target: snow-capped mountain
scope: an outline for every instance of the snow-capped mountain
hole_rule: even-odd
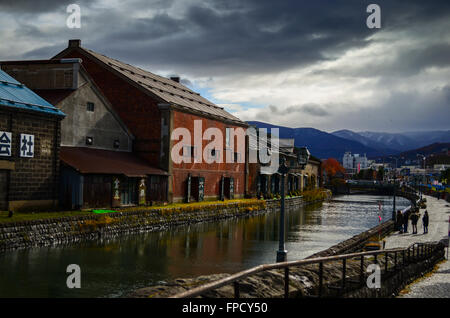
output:
[[[450,142],[450,130],[444,131],[414,131],[402,133],[396,133],[374,132],[367,131],[361,132],[355,132],[348,130],[342,130],[331,133],[340,137],[357,141],[365,145],[387,153],[391,153],[393,154],[408,150],[419,148],[434,143]]]

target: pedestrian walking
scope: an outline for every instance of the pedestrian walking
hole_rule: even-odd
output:
[[[417,234],[417,224],[419,219],[419,215],[418,212],[416,213],[411,214],[411,221],[413,230],[413,234]]]
[[[403,233],[403,216],[400,210],[397,211],[396,224],[396,230],[400,232],[398,233],[401,234]]]
[[[427,210],[424,213],[424,215],[422,219],[423,222],[424,234],[427,234],[428,232],[429,216]]]
[[[409,211],[406,211],[403,215],[402,220],[403,218],[403,233],[408,233],[408,223],[409,215]]]

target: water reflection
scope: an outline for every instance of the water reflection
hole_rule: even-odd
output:
[[[225,220],[219,223],[206,223],[176,228],[169,231],[135,235],[109,240],[102,240],[68,246],[35,248],[10,252],[0,255],[0,297],[113,297],[125,295],[134,289],[151,285],[172,278],[194,276],[225,272],[233,273],[259,264],[274,262],[278,245],[279,215],[276,213],[242,219]],[[337,197],[332,201],[286,213],[288,260],[300,259],[326,248],[378,224],[378,209],[381,202],[383,220],[390,218],[392,211],[392,197],[355,195]],[[82,273],[82,289],[73,290],[66,288],[66,266],[73,263],[80,265]],[[397,198],[397,207],[402,208],[408,205],[408,200]]]

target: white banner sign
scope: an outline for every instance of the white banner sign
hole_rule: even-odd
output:
[[[34,157],[34,135],[22,134],[20,134],[20,156],[23,157],[30,157],[28,158]]]
[[[0,131],[0,156],[11,156],[11,146],[12,136],[11,132],[8,132]]]

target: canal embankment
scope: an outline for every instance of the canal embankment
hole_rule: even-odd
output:
[[[289,297],[303,297],[316,296],[321,285],[321,297],[390,297],[396,294],[407,284],[431,270],[444,256],[444,245],[440,242],[429,243],[426,255],[416,256],[423,251],[422,247],[415,246],[404,253],[392,253],[381,259],[366,258],[363,265],[357,260],[351,260],[346,263],[344,271],[341,262],[329,262],[323,264],[322,273],[322,283],[319,283],[319,270],[318,264],[302,266],[298,268],[294,267],[289,271]],[[283,297],[285,292],[285,273],[281,270],[268,270],[239,281],[240,297]],[[169,297],[208,283],[229,277],[232,274],[214,274],[190,278],[180,278],[168,281],[163,284],[139,289],[127,296],[131,297]],[[365,244],[375,237],[385,237],[394,230],[394,222],[390,220],[319,252],[312,255],[306,259],[312,259],[328,257],[361,251]],[[361,280],[361,272],[366,277],[367,266],[374,263],[378,264],[381,269],[382,283],[380,288],[368,288],[365,279]],[[208,292],[201,296],[208,297],[234,297],[233,284]],[[407,195],[413,206],[417,199],[416,195]],[[348,284],[344,288],[340,288],[344,274]]]
[[[433,242],[422,245],[412,245],[405,249],[381,251],[378,258],[373,255],[348,254],[348,258],[343,262],[342,256],[329,257],[325,257],[310,259],[312,263],[299,266],[290,266],[288,273],[283,269],[262,270],[250,276],[243,272],[232,275],[228,274],[217,274],[184,279],[176,279],[161,285],[138,289],[127,297],[146,298],[191,297],[189,296],[175,296],[203,286],[209,286],[194,297],[217,298],[231,298],[236,297],[236,288],[238,284],[239,298],[281,298],[285,297],[294,298],[315,297],[372,298],[394,296],[409,283],[428,272],[444,258],[445,248],[442,242]],[[380,276],[380,286],[372,286],[367,283],[374,271],[370,266],[374,264],[378,265]],[[237,276],[243,277],[237,282],[232,280]],[[225,284],[220,283],[227,280],[232,282]],[[216,283],[217,288],[209,288]],[[251,272],[255,269],[250,269],[245,272]],[[286,290],[286,280],[289,286]]]
[[[417,225],[417,233],[413,235],[411,222],[408,227],[408,233],[404,233],[394,232],[385,239],[387,248],[396,248],[408,246],[414,242],[424,243],[430,241],[441,241],[443,245],[448,245],[448,236],[450,212],[450,206],[448,202],[442,198],[438,200],[435,196],[426,195],[426,208],[420,210],[420,220]],[[410,285],[407,290],[405,290],[401,293],[401,297],[440,297],[450,297],[450,261],[447,259],[442,262],[439,265],[431,275],[428,275],[419,281]],[[426,209],[428,211],[429,219],[428,232],[424,233],[422,218]]]
[[[0,252],[23,248],[75,243],[119,236],[166,230],[175,227],[204,222],[218,222],[225,219],[248,217],[279,211],[280,200],[268,200],[248,199],[242,200],[185,205],[179,205],[156,208],[152,207],[138,207],[110,213],[85,215],[7,223],[0,224]],[[306,205],[317,203],[322,201],[331,195],[328,191],[317,195],[309,196],[308,201],[301,196],[286,198],[285,203],[286,210],[294,210]]]

